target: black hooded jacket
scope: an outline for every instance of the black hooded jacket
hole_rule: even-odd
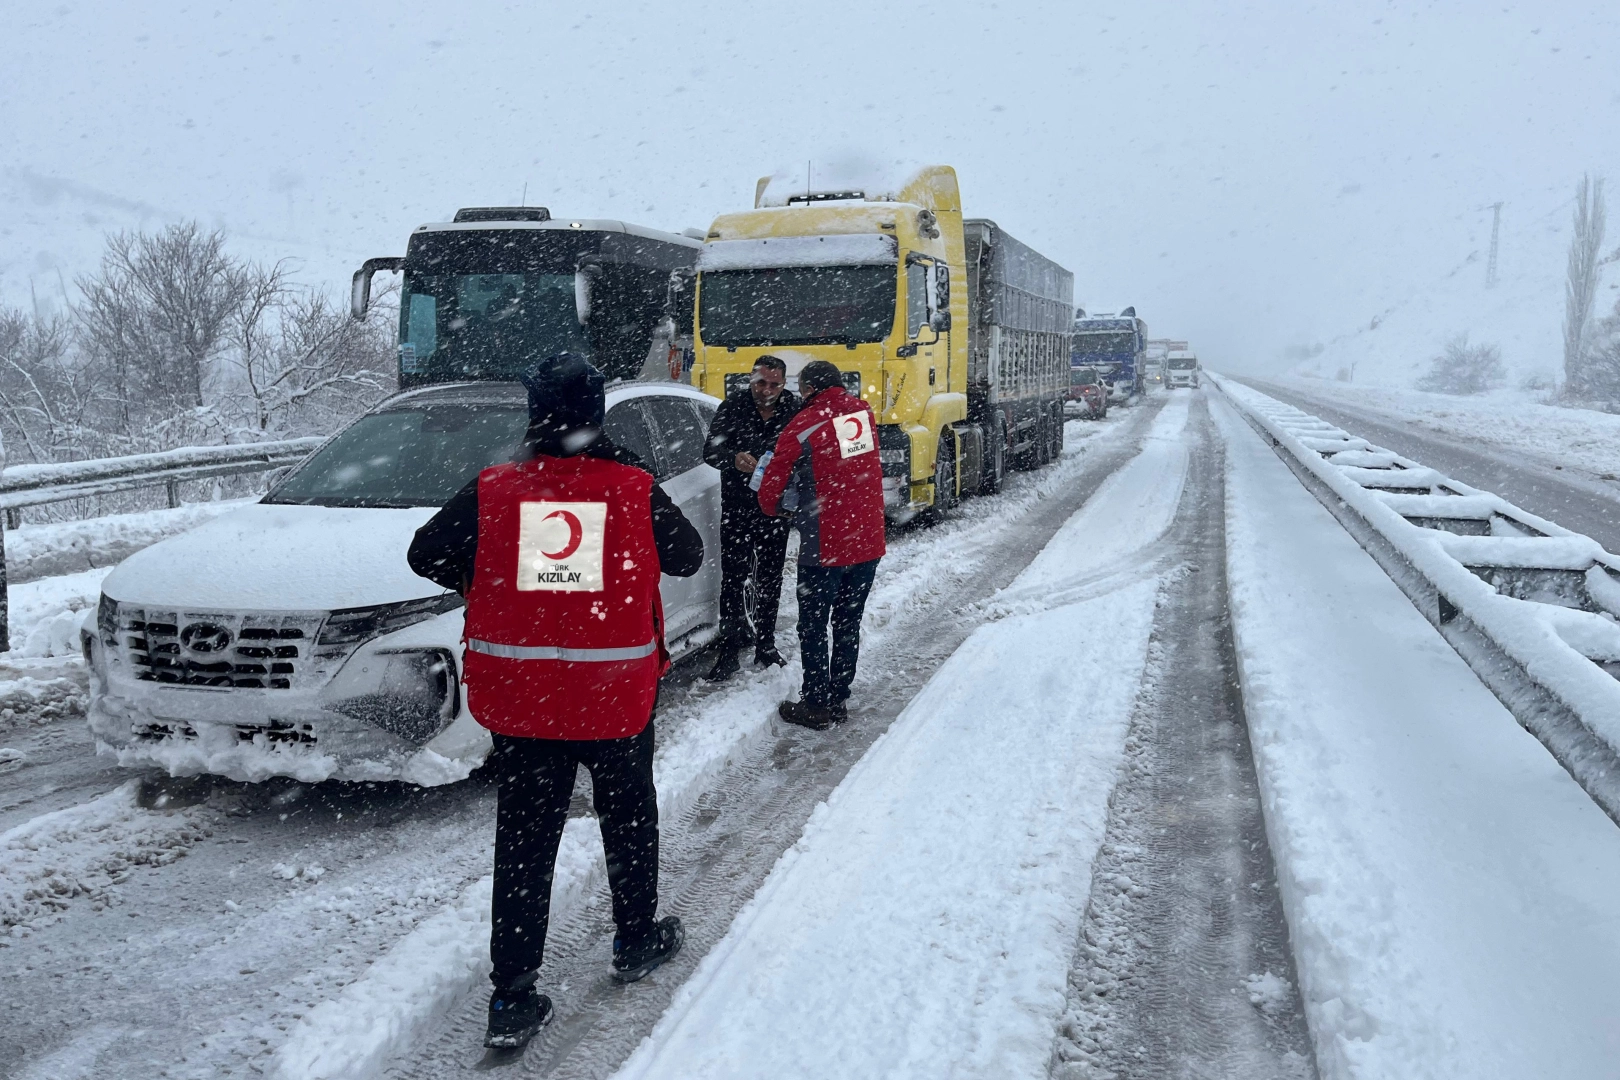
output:
[[[582,361],[562,353],[522,379],[529,393],[530,424],[523,454],[567,457],[582,453],[652,472],[634,453],[612,443],[601,431],[603,420],[603,382],[601,374]],[[407,558],[412,571],[447,589],[465,594],[474,573],[479,528],[478,481],[475,476],[415,533]],[[653,535],[662,573],[678,577],[692,576],[703,563],[703,538],[658,484],[653,484],[650,497]]]

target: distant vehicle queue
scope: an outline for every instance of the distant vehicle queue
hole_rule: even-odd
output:
[[[401,271],[398,362],[401,392],[354,421],[276,483],[261,502],[135,554],[106,578],[96,622],[84,635],[93,681],[90,724],[100,746],[124,764],[258,781],[273,775],[436,784],[459,780],[486,757],[491,743],[464,700],[462,597],[410,572],[402,557],[412,535],[479,471],[510,458],[529,424],[521,377],[549,358],[568,353],[605,376],[603,435],[643,464],[696,531],[709,555],[691,577],[663,577],[661,635],[673,655],[713,646],[716,678],[735,670],[735,649],[754,644],[758,663],[780,663],[773,636],[777,577],[768,566],[786,535],[769,521],[727,530],[721,504],[758,506],[757,452],[713,445],[717,405],[778,438],[793,410],[775,421],[754,395],[761,377],[793,395],[809,364],[830,363],[849,402],[870,412],[873,429],[841,444],[852,453],[872,452],[883,514],[890,522],[936,518],[964,498],[995,493],[1009,470],[1038,468],[1061,456],[1065,411],[1097,417],[1141,389],[1144,324],[1133,313],[1075,318],[1072,274],[985,219],[964,218],[954,170],[928,167],[890,190],[777,191],[761,180],[753,209],[719,216],[704,235],[667,233],[617,221],[554,219],[544,207],[470,208],[412,232],[404,256],[368,260],[354,278],[351,309],[363,318],[377,271]]]

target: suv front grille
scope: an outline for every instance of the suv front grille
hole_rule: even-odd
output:
[[[124,655],[137,679],[171,685],[228,688],[291,689],[310,663],[310,652],[323,616],[319,614],[236,614],[164,611],[120,605],[116,619],[116,641],[108,643]]]

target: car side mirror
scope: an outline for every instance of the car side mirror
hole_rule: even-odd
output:
[[[369,309],[373,276],[379,271],[399,272],[402,268],[405,260],[401,257],[379,257],[367,260],[353,276],[351,284],[351,318],[356,321],[364,320]]]

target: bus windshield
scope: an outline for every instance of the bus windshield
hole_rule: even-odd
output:
[[[712,271],[701,274],[698,331],[706,345],[725,346],[858,343],[882,341],[896,320],[898,276],[894,265],[882,266],[828,266]]]
[[[565,350],[590,360],[591,343],[576,314],[574,272],[407,274],[401,306],[401,374],[427,376],[429,380],[513,378],[546,357]]]

